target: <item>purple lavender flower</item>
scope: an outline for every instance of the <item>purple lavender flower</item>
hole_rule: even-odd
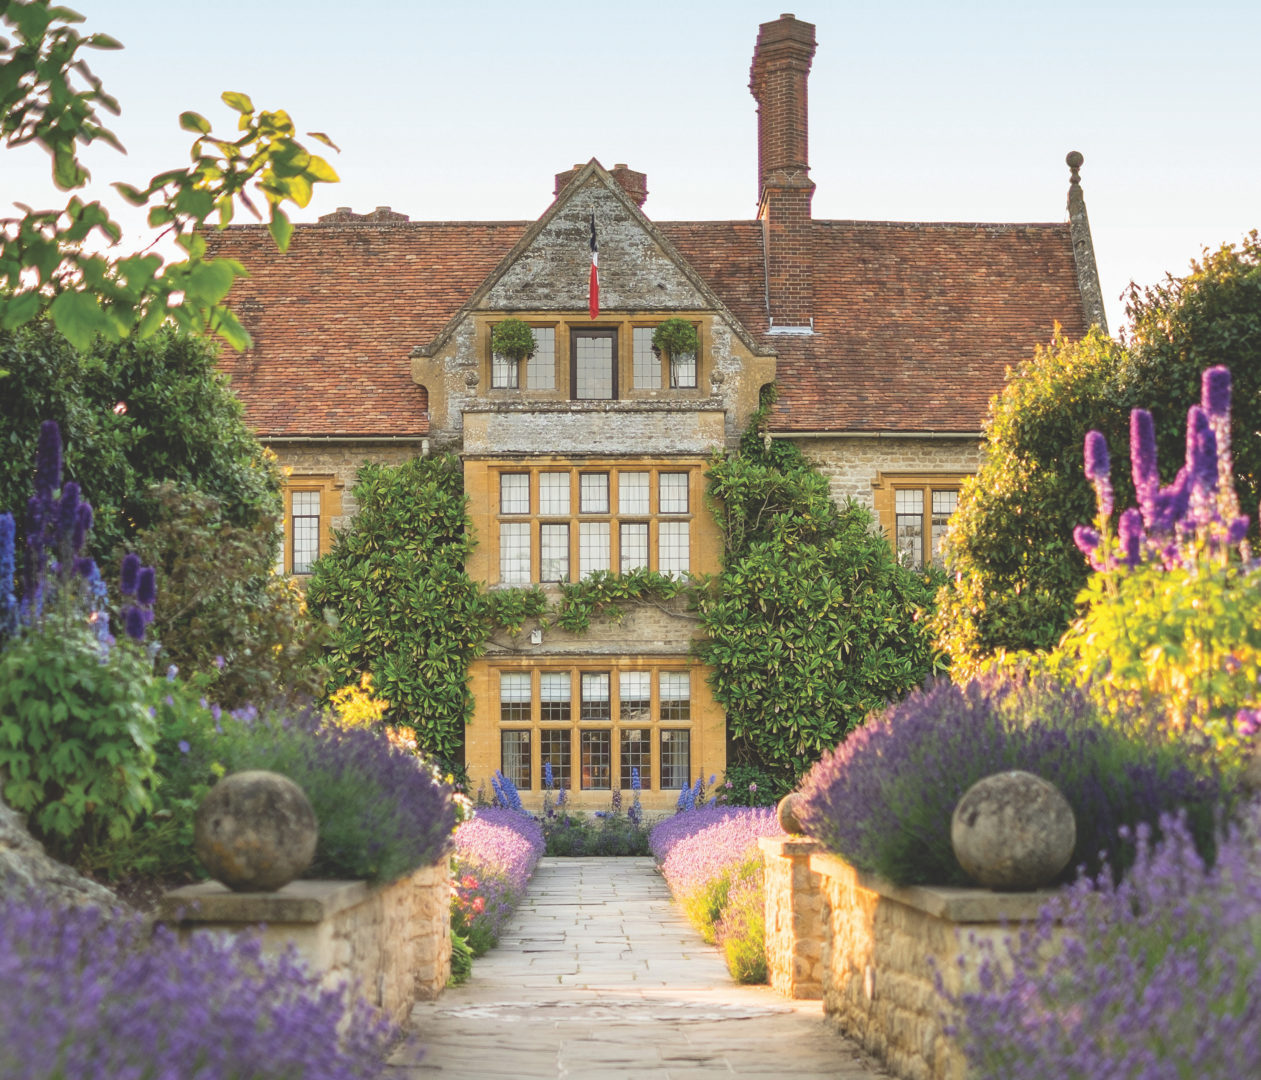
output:
[[[668,818],[653,828],[650,837],[650,846],[673,893],[681,898],[690,895],[757,851],[758,837],[784,835],[773,808],[730,807],[709,805]]]
[[[1261,733],[1261,709],[1242,709],[1237,712],[1235,719],[1236,733],[1242,737],[1251,738]]]
[[[8,636],[16,632],[18,621],[18,607],[14,584],[15,566],[15,543],[16,525],[11,513],[0,514],[0,637]]]
[[[122,595],[128,597],[135,597],[138,585],[138,580],[141,564],[139,556],[134,553],[127,553],[121,561],[120,574],[120,584]]]

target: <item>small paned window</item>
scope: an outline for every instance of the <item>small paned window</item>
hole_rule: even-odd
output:
[[[530,514],[530,478],[528,474],[505,474],[500,474],[500,513],[505,514]]]
[[[598,673],[584,672],[581,676],[581,704],[580,721],[611,721],[610,688],[610,678],[608,672]]]
[[[662,521],[659,525],[659,544],[658,563],[660,574],[682,575],[690,571],[690,521]]]
[[[649,472],[631,471],[618,472],[618,511],[620,515],[648,516],[650,512],[650,476]]]
[[[921,489],[896,490],[895,496],[896,530],[896,549],[899,562],[911,568],[919,568],[923,565],[924,515],[924,493]]]
[[[549,729],[545,728],[540,730],[540,750],[541,762],[545,765],[550,762],[552,769],[553,789],[571,789],[572,784],[571,773],[571,729]]]
[[[527,360],[527,388],[531,390],[555,390],[555,327],[534,327],[535,353]]]
[[[540,721],[545,722],[569,722],[571,718],[572,683],[570,672],[541,672],[540,677]]]
[[[542,523],[540,527],[540,579],[544,582],[567,582],[569,578],[570,540],[570,528],[568,524],[556,524]]]
[[[659,672],[660,719],[664,722],[679,722],[691,720],[690,703],[690,690],[691,680],[688,672]]]
[[[581,769],[581,787],[585,790],[609,790],[611,786],[611,755],[612,733],[609,729],[602,730],[581,730],[580,735]]]
[[[630,789],[634,786],[632,770],[637,771],[640,787],[647,788],[651,786],[651,736],[648,728],[629,729],[624,727],[620,729],[619,765],[620,769],[620,786],[624,789]]]
[[[491,389],[519,389],[519,362],[515,359],[504,356],[496,353],[492,355],[491,374]]]
[[[540,514],[546,516],[568,516],[570,512],[570,474],[566,472],[541,472],[539,476],[540,494]]]
[[[684,514],[689,512],[688,473],[664,472],[659,475],[659,511],[663,514]]]
[[[572,396],[579,400],[613,399],[617,397],[617,372],[615,331],[577,331],[571,334],[571,343],[573,363]]]
[[[506,730],[501,732],[501,770],[519,790],[531,790],[531,730]]]
[[[619,719],[622,724],[645,724],[651,721],[651,672],[621,672],[619,676]]]
[[[610,551],[610,523],[605,522],[580,522],[579,527],[579,574],[582,579],[598,571],[607,571],[611,568]]]
[[[530,524],[526,522],[515,523],[501,522],[499,528],[500,558],[500,581],[504,583],[521,584],[529,582],[531,573],[530,558]]]
[[[649,560],[649,547],[648,522],[624,523],[620,525],[619,545],[620,549],[620,571],[624,574],[637,569],[647,568]]]
[[[581,473],[580,478],[580,500],[579,513],[584,514],[609,514],[609,477],[607,473]]]
[[[632,331],[633,375],[633,384],[636,389],[660,389],[662,376],[660,355],[652,348],[653,327],[635,327]]]
[[[950,518],[957,508],[958,492],[953,490],[932,490],[931,554],[932,565],[942,566],[944,561],[942,550],[942,544],[946,535]]]
[[[500,673],[500,718],[502,722],[528,722],[531,718],[531,676],[527,673]]]
[[[697,365],[695,353],[684,353],[670,357],[670,370],[671,388],[680,389],[689,389],[697,387]]]
[[[690,732],[686,730],[661,730],[660,735],[660,760],[661,780],[660,785],[662,790],[681,789],[690,786]]]
[[[320,511],[320,491],[292,491],[291,496],[291,519],[293,543],[292,554],[292,572],[296,574],[306,574],[310,572],[313,563],[319,555]]]

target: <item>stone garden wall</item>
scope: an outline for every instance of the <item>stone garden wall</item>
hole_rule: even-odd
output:
[[[362,882],[297,880],[272,893],[235,893],[215,881],[176,889],[164,897],[157,917],[186,933],[195,930],[255,931],[262,923],[264,951],[278,955],[292,942],[312,970],[321,974],[323,985],[331,988],[347,981],[357,986],[361,996],[387,1013],[396,1024],[406,1019],[415,1001],[436,999],[449,979],[451,955],[449,868],[445,859],[438,866],[421,869],[388,885],[370,886]]]
[[[1050,892],[998,893],[983,889],[936,887],[899,887],[859,871],[805,838],[761,840],[766,874],[766,940],[771,986],[787,996],[805,998],[822,996],[825,1015],[902,1080],[966,1080],[966,1063],[959,1043],[945,1032],[952,1018],[937,988],[938,972],[948,993],[958,994],[974,974],[984,942],[997,942],[1015,932],[1012,924],[1034,919]],[[960,954],[970,961],[964,974],[957,963]]]

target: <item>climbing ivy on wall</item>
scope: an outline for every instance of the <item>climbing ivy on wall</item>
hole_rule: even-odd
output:
[[[699,605],[706,636],[697,647],[700,658],[711,667],[710,684],[726,714],[738,761],[764,766],[782,779],[793,779],[862,722],[868,712],[916,686],[941,665],[924,622],[941,575],[900,568],[887,541],[875,528],[869,511],[851,502],[839,508],[831,501],[827,482],[791,443],[759,439],[754,427],[734,457],[713,460],[708,474],[710,502],[724,537],[723,569],[713,588],[700,593]]]
[[[478,654],[489,632],[489,601],[463,569],[472,543],[467,521],[461,462],[450,455],[417,458],[397,467],[367,464],[358,471],[353,493],[360,510],[349,528],[338,532],[332,550],[316,562],[306,593],[311,615],[330,621],[328,694],[357,681],[365,671],[371,673],[376,694],[390,703],[385,722],[413,727],[422,750],[449,763],[458,757],[472,703],[467,681],[468,663]]]
[[[708,470],[709,502],[724,538],[723,571],[714,579],[672,577],[643,569],[621,575],[601,572],[562,586],[555,602],[539,587],[486,590],[464,570],[472,543],[458,458],[419,458],[398,467],[364,465],[353,489],[360,512],[327,555],[316,562],[307,591],[308,609],[331,623],[328,693],[371,673],[376,694],[390,703],[385,721],[414,728],[422,750],[451,762],[457,755],[473,705],[467,684],[468,667],[497,629],[517,635],[531,619],[573,634],[586,633],[594,617],[620,619],[628,606],[653,603],[679,614],[679,597],[697,612],[706,636],[696,645],[719,703],[725,708],[739,763],[770,769],[781,781],[790,781],[861,722],[868,712],[918,684],[940,665],[923,620],[941,576],[902,569],[865,508],[833,504],[826,480],[788,442],[765,440],[756,431],[761,412],[734,457],[714,457]]]

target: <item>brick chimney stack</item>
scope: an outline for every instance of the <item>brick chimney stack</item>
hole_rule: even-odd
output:
[[[608,173],[630,197],[641,210],[648,195],[646,174],[630,169],[626,164],[618,163]],[[578,163],[570,169],[555,175],[554,198],[560,193],[585,165]]]
[[[816,46],[814,25],[796,19],[793,14],[783,14],[778,20],[761,24],[750,72],[750,89],[758,104],[759,218],[764,222],[767,249],[767,287],[770,319],[773,329],[810,327],[813,306],[811,206],[814,184],[809,177],[807,81]]]

